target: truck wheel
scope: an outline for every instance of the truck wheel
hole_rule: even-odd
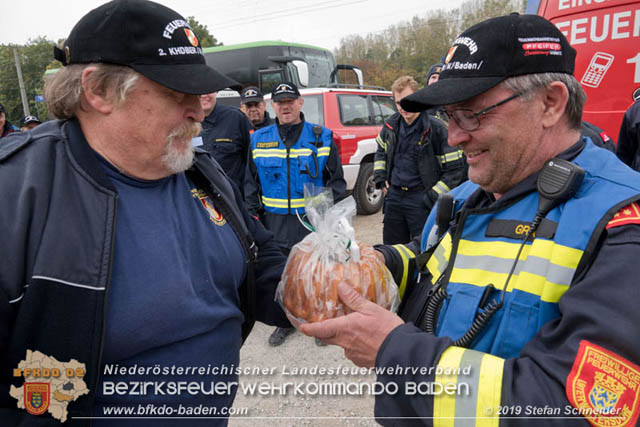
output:
[[[382,207],[384,199],[382,189],[376,189],[373,177],[373,163],[365,163],[361,165],[357,180],[353,190],[352,194],[356,202],[357,213],[363,215],[369,215],[378,212]]]

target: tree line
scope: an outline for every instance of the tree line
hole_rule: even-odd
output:
[[[459,8],[448,11],[443,9],[428,11],[422,18],[419,11],[410,21],[391,25],[384,31],[363,36],[355,35],[344,38],[334,53],[338,63],[348,63],[361,67],[366,83],[388,89],[396,78],[402,75],[411,75],[420,83],[424,84],[426,74],[431,65],[441,61],[456,36],[464,29],[487,18],[514,12],[524,12],[525,0],[468,0]],[[39,36],[23,45],[0,44],[0,103],[4,106],[8,119],[16,125],[24,115],[17,72],[14,59],[14,47],[18,53],[30,114],[36,114],[44,121],[51,118],[44,102],[35,101],[42,95],[46,70],[58,68],[62,65],[53,58],[53,45],[63,40],[55,42]],[[188,17],[188,21],[198,36],[203,47],[222,45],[210,32],[208,28],[193,17]]]
[[[334,52],[337,62],[355,65],[362,69],[365,83],[389,89],[395,78],[404,75],[412,75],[419,84],[424,85],[427,72],[432,65],[442,62],[455,38],[467,28],[486,19],[515,12],[524,13],[526,0],[470,0],[463,3],[460,8],[450,10],[440,9],[428,11],[424,17],[414,16],[410,21],[389,26],[386,30],[378,33],[371,33],[364,36],[352,35],[342,39],[340,45]],[[345,73],[347,83],[357,83],[348,80],[351,76]]]

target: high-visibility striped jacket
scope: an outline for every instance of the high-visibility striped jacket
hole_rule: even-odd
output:
[[[537,211],[538,194],[535,190],[535,176],[528,178],[495,203],[480,203],[487,194],[469,182],[453,191],[457,213],[449,229],[441,240],[434,239],[435,214],[428,219],[422,239],[422,248],[438,243],[427,264],[429,281],[434,284],[444,272],[447,295],[440,310],[435,333],[426,333],[411,322],[397,328],[386,338],[377,356],[377,368],[426,367],[423,372],[389,372],[378,376],[379,382],[399,384],[400,392],[376,397],[376,415],[382,424],[397,425],[428,424],[454,426],[459,424],[496,426],[515,425],[588,425],[585,414],[593,425],[635,425],[640,409],[640,346],[637,326],[640,322],[640,295],[637,291],[640,249],[640,175],[627,168],[610,153],[585,140],[579,147],[584,149],[572,160],[586,170],[586,176],[575,197],[553,209],[538,228],[535,238],[524,246],[506,290],[504,305],[482,329],[468,350],[452,343],[463,335],[489,302],[497,302],[526,231]],[[403,317],[424,326],[420,307],[410,303],[422,298],[424,287],[416,286],[406,291]],[[415,246],[384,248],[387,256],[391,249],[409,259]],[[419,420],[386,420],[382,417],[427,417]]]
[[[261,190],[261,201],[265,211],[278,214],[304,214],[304,185],[311,184],[318,186],[323,186],[323,172],[330,154],[332,141],[331,130],[304,121],[300,136],[293,146],[287,146],[282,142],[276,125],[268,126],[258,130],[251,135],[251,156],[256,168]],[[321,129],[321,134],[316,137],[313,132],[314,125]]]
[[[422,120],[424,132],[422,138],[418,143],[421,146],[417,166],[422,182],[426,190],[425,202],[430,209],[436,201],[439,194],[447,192],[467,179],[467,167],[465,158],[462,150],[448,146],[448,142],[446,122],[422,112],[416,120]],[[398,136],[400,123],[402,116],[397,112],[386,120],[376,140],[378,145],[374,159],[374,180],[378,188],[384,187],[385,182],[391,182],[391,176],[394,166],[394,159],[398,146]]]

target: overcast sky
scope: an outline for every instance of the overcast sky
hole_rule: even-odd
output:
[[[428,9],[451,8],[461,5],[462,0],[403,0],[396,3],[391,0],[170,0],[157,1],[172,8],[185,17],[194,16],[196,20],[208,27],[210,33],[226,45],[264,40],[280,40],[290,42],[305,43],[332,49],[338,46],[341,38],[354,33],[362,35],[383,30],[391,25],[410,20],[415,15],[424,17]],[[44,36],[53,41],[66,37],[75,23],[90,10],[106,2],[99,0],[0,0],[0,44],[16,43],[25,44],[28,40]]]

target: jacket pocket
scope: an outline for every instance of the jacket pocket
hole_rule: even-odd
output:
[[[450,286],[448,290],[450,296],[443,304],[437,328],[437,336],[448,336],[454,340],[456,340],[464,335],[468,330],[474,321],[478,308],[479,304],[484,292],[485,288],[467,285],[459,285],[454,289]]]
[[[263,189],[263,191],[267,185],[274,185],[279,182],[286,179],[286,171],[283,166],[285,161],[285,159],[278,157],[260,157],[254,160],[261,178]]]
[[[538,320],[539,308],[532,304],[528,304],[523,301],[512,301],[507,307],[506,317],[503,334],[498,356],[505,358],[517,357],[526,343],[530,341],[537,332],[538,328]]]

